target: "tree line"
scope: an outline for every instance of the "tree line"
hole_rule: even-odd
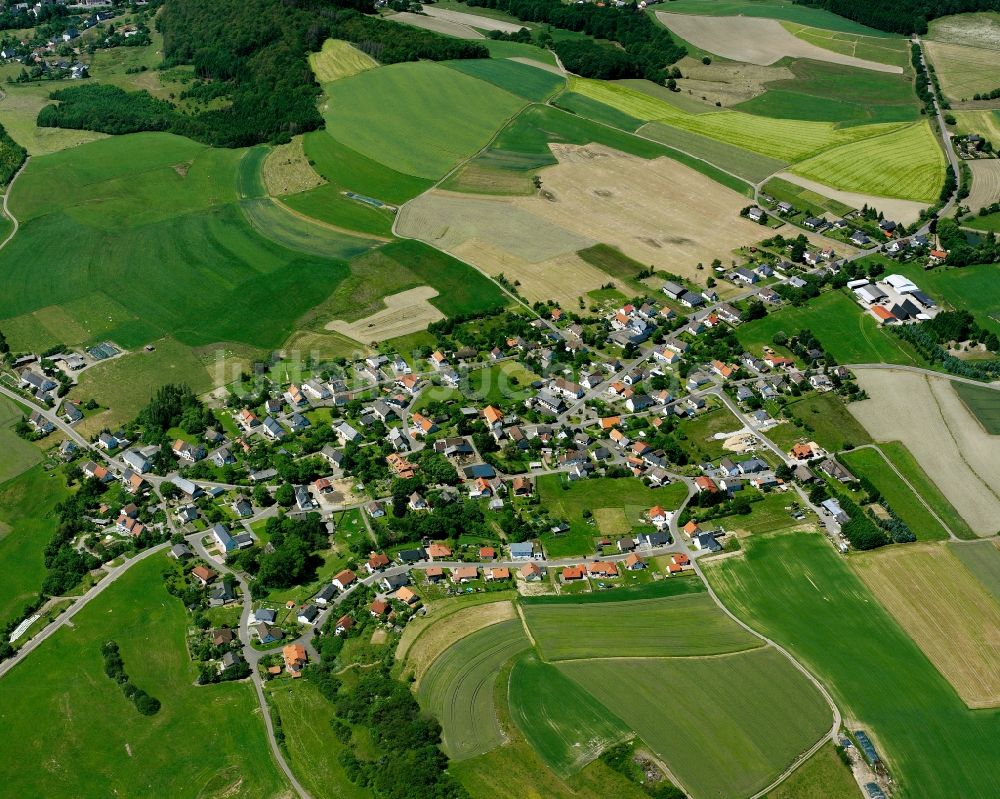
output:
[[[940,17],[967,12],[988,11],[1000,11],[1000,0],[936,0],[932,4],[926,0],[880,0],[876,2],[869,0],[792,0],[795,4],[824,9],[838,15],[875,29],[908,35],[912,33],[923,34],[927,32],[929,21]]]
[[[121,686],[126,698],[130,699],[141,714],[148,716],[155,715],[161,707],[160,701],[132,683],[127,675],[118,644],[114,641],[108,641],[103,645],[101,650],[104,658],[104,670],[106,675],[117,682]]]
[[[4,128],[0,125],[0,185],[8,185],[27,158],[27,150],[13,140]]]

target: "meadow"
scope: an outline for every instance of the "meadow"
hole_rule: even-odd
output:
[[[491,59],[469,59],[446,62],[446,66],[490,84],[512,94],[533,102],[544,102],[566,85],[565,78],[551,72],[508,59]]]
[[[888,38],[884,32],[877,32],[875,36],[863,34],[848,33],[827,28],[798,25],[787,22],[782,26],[795,36],[803,40],[838,53],[880,62],[908,69],[910,62],[910,54],[907,42],[902,38]]]
[[[728,608],[754,627],[786,647],[828,687],[843,712],[869,733],[893,774],[899,797],[991,797],[1000,792],[1000,777],[990,764],[995,760],[992,743],[1000,729],[1000,712],[968,710],[945,680],[821,534],[794,533],[745,539],[743,557],[708,564],[706,577]],[[938,766],[943,758],[951,765],[945,771]]]
[[[362,73],[324,86],[328,97],[326,117],[328,135],[341,142],[349,143],[362,154],[402,173],[433,180],[441,178],[460,161],[471,156],[488,143],[497,130],[524,105],[525,101],[486,82],[433,62],[397,64]],[[453,111],[462,108],[462,124],[457,126]]]
[[[309,62],[318,83],[327,83],[342,78],[348,77],[378,66],[376,61],[344,40],[327,39],[319,52],[311,53],[309,57]]]
[[[714,437],[726,433],[734,433],[743,429],[743,424],[724,406],[704,411],[692,419],[684,420],[679,428],[678,440],[691,459],[698,461],[716,460],[728,452],[724,446],[725,438]]]
[[[991,141],[995,149],[1000,149],[1000,111],[991,110],[963,111],[954,112],[957,121],[956,132],[961,134],[978,133]]]
[[[754,651],[721,657],[673,659],[667,658],[572,661],[557,666],[631,726],[650,749],[664,760],[687,793],[696,796],[726,797],[751,795],[763,788],[830,729],[833,714],[821,695],[777,650],[766,646]],[[718,757],[706,757],[706,752],[725,753]]]
[[[516,619],[498,623],[468,635],[450,647],[434,661],[421,682],[418,695],[421,706],[438,718],[443,727],[443,748],[452,761],[459,761],[488,752],[503,743],[503,736],[494,708],[493,691],[503,664],[530,646],[520,621]]]
[[[160,573],[168,565],[164,556],[155,556],[137,564],[74,618],[72,628],[64,627],[0,681],[0,702],[6,720],[0,738],[7,754],[0,764],[0,774],[8,791],[15,794],[35,792],[40,774],[44,775],[46,797],[105,796],[109,794],[158,797],[223,797],[238,791],[241,796],[271,798],[287,788],[269,750],[256,696],[249,683],[232,683],[196,688],[196,671],[184,646],[188,618],[181,602],[167,594]],[[141,716],[116,683],[104,674],[100,646],[110,638],[118,642],[131,681],[162,701],[162,709],[153,717]]]
[[[945,159],[928,122],[920,122],[870,138],[831,149],[792,167],[794,173],[844,191],[929,202],[937,200],[944,178]]]
[[[1000,548],[995,540],[951,543],[947,546],[951,552],[976,578],[992,595],[996,600],[1000,602]]]
[[[501,405],[522,402],[531,394],[531,383],[541,378],[533,373],[520,363],[515,361],[508,361],[501,364],[483,368],[468,373],[469,389],[475,397],[479,397],[484,403]]]
[[[894,270],[917,282],[920,287],[952,308],[967,310],[973,314],[980,325],[1000,335],[1000,316],[997,312],[995,293],[997,283],[1000,279],[1000,264],[990,264],[976,265],[964,268],[938,268],[925,271],[919,263],[898,264]]]
[[[532,652],[526,652],[514,663],[509,682],[510,714],[527,741],[549,768],[562,778],[568,778],[598,757],[605,748],[631,737],[631,730],[612,712],[598,706],[587,692],[553,665],[543,662]]]
[[[954,388],[963,402],[978,420],[988,435],[1000,435],[1000,391],[985,387],[962,383],[955,383]]]
[[[944,95],[952,102],[971,101],[976,93],[988,93],[997,88],[997,74],[996,65],[1000,50],[996,44],[992,47],[970,46],[939,41],[929,38],[924,40],[925,52],[936,71]]]
[[[41,452],[38,446],[19,437],[13,430],[14,426],[28,415],[22,407],[5,396],[0,396],[0,449],[3,453],[0,463],[0,484],[17,476],[30,468],[41,460]]]
[[[836,752],[832,742],[827,742],[786,780],[767,795],[767,799],[857,799],[858,787],[849,768],[842,762]]]
[[[557,107],[568,111],[590,120],[629,132],[634,132],[644,124],[642,120],[632,117],[617,109],[586,96],[575,92],[564,92],[552,103]]]
[[[804,438],[815,441],[828,450],[841,450],[846,442],[855,446],[868,443],[872,440],[865,429],[850,413],[843,399],[832,392],[814,394],[792,402],[788,406],[795,418],[802,420],[804,428],[797,428],[799,432],[797,438]]]
[[[1000,604],[946,546],[929,544],[887,548],[849,560],[852,566],[872,592],[950,683],[965,703],[974,709],[1000,706]]]
[[[864,476],[875,486],[892,508],[921,541],[942,540],[948,538],[948,532],[934,517],[922,503],[920,499],[892,469],[878,450],[873,448],[863,448],[844,453],[839,457],[856,476]]]
[[[709,595],[699,593],[660,598],[607,603],[589,602],[578,604],[531,604],[524,607],[525,620],[542,656],[549,661],[619,657],[653,658],[658,657],[688,657],[740,651],[760,646],[760,641],[740,627],[719,610]]]

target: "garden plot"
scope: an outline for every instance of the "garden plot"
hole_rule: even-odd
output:
[[[442,312],[430,304],[429,300],[438,296],[438,291],[430,286],[422,286],[384,297],[385,309],[365,318],[352,322],[333,320],[326,325],[326,329],[340,333],[362,343],[378,342],[423,330],[431,323],[446,318]]]
[[[880,211],[888,218],[908,226],[918,220],[920,211],[926,208],[926,204],[914,201],[897,198],[872,195],[840,190],[790,172],[781,172],[775,176],[859,210],[864,205],[872,206]],[[1000,166],[1000,161],[995,162]]]
[[[769,66],[785,57],[808,58],[883,72],[902,73],[902,68],[834,52],[795,37],[776,20],[744,17],[717,17],[656,12],[656,16],[661,23],[695,46],[731,60]]]

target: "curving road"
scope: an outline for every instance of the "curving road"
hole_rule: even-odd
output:
[[[19,229],[19,221],[11,212],[8,207],[8,199],[15,182],[27,166],[32,156],[28,156],[24,162],[12,178],[3,196],[2,210],[4,215],[8,217],[13,223],[13,228],[11,232],[0,244],[0,249],[6,246],[14,237]]]

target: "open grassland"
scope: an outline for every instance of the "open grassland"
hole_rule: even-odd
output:
[[[872,442],[871,438],[866,431],[851,414],[842,398],[832,392],[809,395],[803,399],[795,400],[787,405],[794,417],[803,421],[803,428],[796,428],[799,432],[799,438],[814,440],[829,451],[836,451],[844,448],[845,443],[855,446]]]
[[[270,198],[256,198],[241,201],[241,208],[252,229],[264,238],[291,250],[322,258],[346,260],[365,253],[383,241],[356,236],[345,230],[338,230],[327,224],[319,223]]]
[[[997,88],[997,61],[1000,56],[1000,47],[970,46],[925,39],[924,48],[931,64],[935,69],[943,93],[951,102],[971,101],[976,93],[988,93]]]
[[[548,533],[541,538],[549,557],[588,555],[594,551],[593,540],[599,532],[583,518],[583,511],[587,509],[616,507],[624,509],[634,523],[645,523],[641,513],[656,505],[669,509],[675,509],[687,495],[686,485],[677,482],[659,489],[649,488],[636,478],[609,479],[605,478],[565,483],[560,475],[544,475],[538,479],[537,484],[543,504],[555,518],[565,518],[571,527],[571,532],[555,537]]]
[[[910,53],[907,41],[902,38],[886,38],[884,34],[880,36],[861,35],[785,22],[782,26],[796,37],[815,45],[841,54],[870,60],[903,68],[908,68],[910,61]]]
[[[418,686],[427,669],[452,645],[469,635],[497,623],[514,619],[516,615],[513,605],[510,601],[501,601],[466,607],[446,615],[428,617],[432,623],[422,631],[406,650],[406,670],[412,672],[415,682]]]
[[[377,66],[377,62],[369,56],[345,41],[333,39],[329,39],[324,42],[321,51],[310,54],[309,59],[310,65],[319,83],[328,83],[341,78],[349,77]]]
[[[0,254],[0,269],[12,290],[0,296],[0,318],[19,316],[55,305],[78,308],[73,315],[79,323],[95,304],[92,299],[79,308],[83,296],[124,309],[122,319],[101,321],[99,336],[133,348],[161,335],[173,335],[189,346],[235,341],[256,346],[277,346],[291,333],[296,319],[327,296],[347,273],[346,265],[274,243],[253,230],[236,202],[237,167],[244,151],[214,150],[173,135],[151,133],[104,139],[75,149],[33,159],[11,193],[12,210],[22,221],[21,231]],[[73,241],[74,258],[65,258],[65,241]]]
[[[526,652],[515,662],[509,681],[510,715],[528,742],[550,769],[562,778],[568,778],[598,757],[605,748],[631,736],[631,730],[613,712],[597,705],[589,694],[554,666],[542,661],[532,652]]]
[[[41,452],[38,446],[21,438],[12,429],[27,415],[23,409],[5,396],[0,396],[0,453],[0,483],[6,482],[29,469],[41,460]]]
[[[878,450],[871,448],[864,448],[845,453],[840,456],[845,465],[857,476],[864,476],[875,486],[892,508],[910,528],[920,541],[942,540],[948,537],[947,531],[934,517],[920,499],[892,469]]]
[[[452,761],[460,761],[488,752],[503,743],[503,735],[494,707],[494,688],[503,665],[530,645],[519,620],[513,619],[487,627],[463,638],[438,657],[424,675],[418,694],[421,705],[440,720],[443,728],[443,748]]]
[[[687,130],[653,122],[645,125],[639,130],[640,134],[708,161],[720,168],[755,183],[780,170],[789,162],[773,158]]]
[[[872,71],[902,73],[902,66],[874,61],[822,47],[807,39],[795,36],[777,20],[752,17],[691,15],[658,11],[655,17],[669,29],[698,48],[732,60],[762,65],[770,65],[786,57],[803,58],[847,65]]]
[[[89,131],[58,128],[39,128],[36,123],[38,114],[42,108],[50,103],[49,93],[65,87],[71,82],[44,82],[36,83],[5,85],[3,95],[0,99],[0,123],[17,143],[25,147],[30,155],[43,155],[74,147],[95,140],[107,138],[106,134]],[[17,65],[17,71],[8,74],[12,77],[20,71],[21,65]]]
[[[693,114],[623,85],[573,77],[568,84],[571,90],[609,105],[633,117],[647,121],[656,121],[725,142],[776,159],[790,162],[808,158],[825,150],[904,129],[900,122],[839,128],[828,122],[816,122],[771,118],[727,110],[700,114]]]
[[[830,12],[813,7],[794,4],[783,0],[674,0],[669,4],[672,11],[685,14],[703,14],[717,16],[732,16],[761,17],[808,25],[833,31],[877,37],[895,37],[895,35],[870,28]]]
[[[1000,111],[990,110],[966,111],[953,111],[957,121],[956,132],[963,134],[978,133],[991,141],[995,149],[1000,150]]]
[[[766,317],[740,326],[737,331],[737,336],[743,345],[755,353],[761,352],[763,347],[772,345],[774,334],[780,331],[790,336],[803,329],[811,330],[826,350],[840,363],[893,363],[920,365],[917,356],[897,339],[881,328],[869,314],[862,314],[860,308],[842,291],[830,291],[800,307],[786,307],[770,314]]]
[[[918,120],[920,116],[912,86],[912,79],[900,74],[889,74],[857,69],[853,67],[807,60],[797,60],[790,65],[794,78],[768,83],[766,93],[735,107],[740,111],[757,114],[767,117],[859,124]]]
[[[967,162],[972,172],[972,184],[970,194],[965,203],[974,212],[981,208],[1000,201],[1000,158]]]
[[[8,793],[31,793],[43,774],[47,798],[88,796],[217,797],[237,795],[270,799],[287,789],[268,748],[264,726],[252,687],[247,683],[229,683],[199,688],[194,685],[196,671],[184,646],[187,615],[180,601],[166,593],[160,574],[167,560],[161,555],[137,564],[43,645],[0,682],[0,703],[4,720],[2,740],[6,755],[0,763],[0,772]],[[118,642],[131,681],[162,701],[162,709],[153,718],[140,715],[115,682],[104,674],[100,646],[110,638]]]
[[[692,594],[653,599],[606,603],[591,602],[577,605],[559,604],[534,604],[524,607],[526,621],[543,657],[549,661],[601,658],[622,658],[687,657],[741,651],[759,646],[761,642],[723,614],[707,594]]]
[[[314,171],[304,153],[302,136],[296,136],[290,142],[274,147],[268,154],[263,164],[261,175],[268,195],[278,197],[304,192],[324,184],[325,180]]]
[[[959,543],[955,542],[948,545],[950,551],[996,600],[1000,603],[1000,546],[997,538],[986,541],[964,542]]]
[[[859,385],[868,393],[869,399],[849,405],[854,415],[877,440],[901,440],[975,532],[980,535],[991,535],[997,532],[1000,515],[1000,438],[984,435],[980,424],[963,403],[947,379],[887,370],[859,370],[856,375]]]
[[[544,101],[566,85],[565,78],[551,72],[508,59],[470,59],[447,62],[447,66],[470,76],[484,81],[508,92],[534,102]]]
[[[854,779],[851,771],[839,758],[832,742],[827,742],[786,780],[766,795],[767,799],[858,799],[858,786]]]
[[[787,648],[829,688],[845,716],[856,721],[850,728],[866,729],[896,780],[897,795],[904,798],[954,796],[986,799],[1000,793],[1000,775],[990,765],[995,759],[992,742],[1000,730],[1000,714],[993,711],[970,711],[936,669],[893,620],[822,535],[797,533],[745,539],[743,558],[716,561],[705,568],[710,583],[730,610]],[[951,765],[946,771],[939,768],[942,757]]]
[[[332,703],[321,695],[318,689],[310,680],[282,681],[269,684],[267,692],[268,703],[279,713],[286,742],[286,757],[295,775],[314,797],[336,797],[340,799],[367,799],[372,795],[369,790],[350,781],[338,757],[346,748],[334,735],[331,724],[335,716]]]
[[[894,132],[835,148],[795,165],[791,171],[837,189],[866,194],[930,202],[937,199],[944,179],[944,157],[928,122],[920,122]]]
[[[667,765],[687,792],[694,796],[717,797],[748,796],[763,788],[830,729],[833,714],[821,695],[775,648],[765,647],[754,651],[719,657],[675,659],[664,658],[574,661],[559,664],[559,668],[619,715]],[[725,757],[706,758],[705,751],[724,751]]]
[[[47,572],[44,565],[43,552],[55,532],[57,521],[54,514],[54,506],[68,495],[65,485],[59,476],[45,471],[41,466],[37,466],[0,485],[0,564],[6,575],[0,586],[0,624],[4,624],[22,611],[26,602],[37,595]]]
[[[398,64],[366,72],[326,85],[328,99],[326,117],[328,134],[340,142],[349,143],[364,155],[402,173],[434,180],[442,177],[461,160],[469,157],[486,144],[498,129],[524,105],[523,100],[493,85],[432,62]],[[456,109],[461,109],[461,124],[457,124]]]
[[[853,558],[851,564],[875,596],[917,644],[970,708],[982,708],[1000,706],[1000,604],[947,547],[940,545],[911,545],[903,547],[888,547],[875,553]]]
[[[985,433],[995,436],[1000,435],[1000,391],[990,388],[961,383],[955,383],[954,388],[963,402],[981,424]]]
[[[573,92],[564,92],[553,102],[556,106],[593,121],[612,126],[628,132],[633,132],[643,124],[642,120],[630,116],[612,107],[584,95]]]

